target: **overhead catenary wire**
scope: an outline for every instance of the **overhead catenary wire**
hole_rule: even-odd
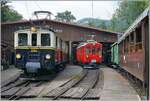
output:
[[[30,18],[29,11],[27,1],[25,1],[25,7],[27,12],[28,18],[29,20]]]
[[[42,11],[42,9],[39,4],[35,1],[34,1],[38,8]]]
[[[93,17],[93,0],[92,1],[92,19]]]
[[[28,3],[29,2],[25,1],[25,8],[28,16],[28,20],[29,20],[32,26],[36,26],[35,25],[32,20],[32,17],[34,16],[30,16],[29,11]]]
[[[39,4],[35,1],[34,1],[36,5],[39,9],[40,10],[42,11],[42,9]],[[37,19],[39,19],[39,16],[37,15],[33,15],[36,16]],[[39,26],[41,25],[41,24],[38,20]]]

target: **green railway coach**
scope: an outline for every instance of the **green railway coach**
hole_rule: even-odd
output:
[[[118,51],[118,43],[116,41],[111,47],[111,62],[114,64],[118,64],[119,62],[119,57],[118,54],[119,56]]]

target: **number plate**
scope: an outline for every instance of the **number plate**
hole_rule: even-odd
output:
[[[96,60],[93,60],[90,62],[95,63],[96,63]]]
[[[37,50],[35,49],[31,49],[31,52],[37,52]]]

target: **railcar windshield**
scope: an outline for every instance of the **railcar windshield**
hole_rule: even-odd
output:
[[[48,33],[42,33],[41,36],[41,46],[50,46],[50,34]]]
[[[90,48],[86,48],[86,54],[89,54],[90,52]]]
[[[96,48],[94,47],[91,49],[93,55],[94,53],[95,55]]]
[[[27,41],[28,43],[27,37],[27,33],[19,33],[18,36],[18,46],[27,46]]]
[[[102,54],[102,49],[101,48],[97,48],[96,51],[96,53],[101,54]]]
[[[90,46],[92,47],[86,47],[86,54],[90,54],[88,53],[93,54],[102,54],[102,48],[100,47],[94,46]]]

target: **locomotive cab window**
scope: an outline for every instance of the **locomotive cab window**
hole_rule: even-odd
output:
[[[36,33],[32,33],[32,46],[37,46],[37,34]]]
[[[18,36],[18,46],[27,46],[27,41],[28,43],[27,37],[27,33],[19,33]]]
[[[41,36],[41,46],[50,46],[50,34],[48,33],[42,33]]]

